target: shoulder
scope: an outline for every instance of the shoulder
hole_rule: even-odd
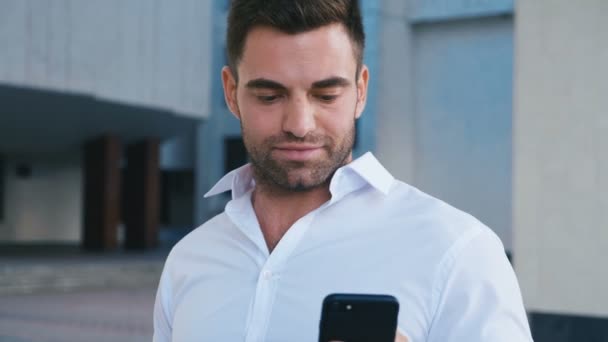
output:
[[[212,245],[220,239],[225,239],[227,234],[230,234],[233,224],[225,213],[224,211],[204,223],[190,232],[174,245],[168,256],[166,264],[169,265],[177,260],[181,259],[188,255],[197,254],[205,250],[206,245]]]
[[[401,181],[395,180],[389,193],[384,201],[385,210],[384,215],[395,218],[397,222],[403,222],[407,229],[408,233],[420,234],[426,236],[437,248],[446,252],[450,249],[456,249],[458,245],[464,245],[468,241],[481,234],[495,235],[492,230],[472,215],[424,192],[411,185]]]
[[[434,265],[431,269],[434,276],[433,293],[437,295],[443,292],[450,279],[457,279],[459,284],[472,284],[493,283],[499,280],[509,284],[513,283],[514,275],[506,255],[502,242],[495,232],[475,217],[405,183],[396,181],[390,193],[394,214],[399,217],[400,221],[407,222],[409,232],[407,236],[416,236],[418,244],[433,250],[429,254]]]

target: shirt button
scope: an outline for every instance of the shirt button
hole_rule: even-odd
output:
[[[269,270],[264,270],[262,274],[263,278],[266,280],[270,280],[272,277],[272,272]]]

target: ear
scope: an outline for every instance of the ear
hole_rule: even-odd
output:
[[[367,97],[367,93],[369,77],[369,71],[366,65],[362,65],[362,66],[357,82],[357,103],[356,107],[355,118],[358,119],[362,114],[366,104]]]
[[[228,66],[224,66],[221,73],[222,75],[222,81],[224,93],[225,100],[228,107],[232,113],[236,117],[240,120],[240,113],[237,100],[237,82],[231,70]]]

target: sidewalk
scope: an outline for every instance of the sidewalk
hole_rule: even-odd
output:
[[[153,311],[155,288],[123,289],[79,290],[67,293],[41,293],[0,296],[0,341],[5,342],[146,342],[152,341],[153,325]]]
[[[150,341],[152,336],[152,314],[156,289],[165,258],[168,252],[167,248],[144,252],[134,252],[86,253],[75,247],[50,248],[42,247],[0,247],[0,342],[73,342],[88,341],[93,342],[110,341],[115,342]]]
[[[94,253],[82,252],[76,247],[70,247],[50,249],[43,247],[16,247],[12,250],[4,246],[0,251],[0,295],[23,294],[39,292],[64,292],[78,290],[110,288],[156,288],[168,250],[167,248],[143,252],[128,252],[120,251],[105,253]]]

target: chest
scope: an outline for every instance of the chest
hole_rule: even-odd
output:
[[[221,258],[201,257],[200,266],[186,275],[175,289],[174,314],[174,340],[186,341],[195,336],[197,341],[216,341],[220,340],[241,341],[314,341],[317,337],[322,302],[325,296],[332,293],[367,293],[390,294],[398,298],[401,307],[398,325],[412,337],[424,335],[429,323],[428,317],[432,271],[420,267],[421,259],[425,257],[423,248],[418,248],[406,242],[376,245],[387,240],[387,236],[361,234],[338,240],[309,237],[301,242],[288,257],[278,261],[271,255],[266,259],[243,250],[237,250]]]

